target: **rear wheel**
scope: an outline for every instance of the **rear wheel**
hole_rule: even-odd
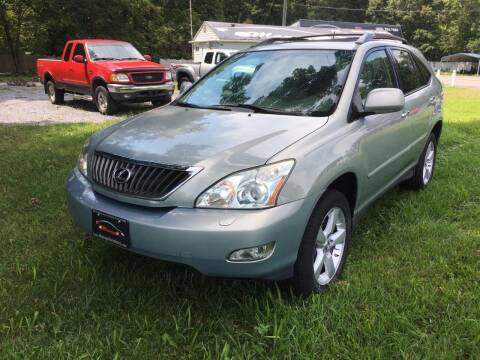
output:
[[[413,190],[420,190],[427,186],[432,180],[435,167],[436,160],[437,140],[435,134],[431,133],[429,138],[416,166],[415,167],[413,176],[402,184],[402,187]]]
[[[325,290],[329,284],[337,279],[341,275],[347,254],[350,241],[352,224],[349,203],[343,194],[335,190],[327,190],[319,202],[310,219],[303,237],[295,266],[295,271],[293,281],[295,287],[300,294],[307,296]]]
[[[94,95],[94,100],[97,108],[99,112],[105,115],[110,115],[116,113],[118,110],[118,105],[111,97],[108,91],[105,87],[100,85],[95,88]]]
[[[51,80],[49,80],[46,84],[46,91],[50,101],[53,104],[63,104],[64,102],[64,91],[56,88],[55,83]]]
[[[181,87],[182,83],[187,82],[191,82],[190,78],[184,75],[182,76],[180,76],[177,81],[177,86],[178,90],[181,90]]]

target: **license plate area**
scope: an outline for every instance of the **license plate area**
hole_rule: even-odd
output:
[[[128,221],[109,214],[107,214],[97,210],[92,210],[92,231],[93,235],[108,241],[112,242],[117,245],[124,247],[128,247],[130,245],[129,226]]]

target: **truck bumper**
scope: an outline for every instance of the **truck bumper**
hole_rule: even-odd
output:
[[[67,181],[67,189],[69,209],[76,223],[86,232],[92,233],[92,209],[94,209],[129,221],[130,245],[127,250],[160,259],[189,265],[204,274],[212,276],[242,278],[259,278],[273,280],[285,279],[292,276],[298,250],[308,218],[315,204],[314,199],[307,198],[265,210],[232,210],[185,208],[149,208],[123,203],[103,196],[93,191],[90,182],[74,168]],[[274,242],[274,250],[266,259],[249,262],[232,262],[228,260],[230,254],[235,250],[265,245]]]
[[[107,87],[111,96],[115,101],[122,102],[137,102],[166,99],[172,95],[174,91],[174,83],[172,82],[158,85],[141,85],[119,84],[108,84]]]

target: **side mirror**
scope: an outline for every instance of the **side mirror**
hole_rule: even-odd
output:
[[[81,55],[76,55],[73,57],[73,61],[77,63],[84,63],[85,61],[84,57]]]
[[[183,81],[180,86],[180,93],[182,94],[188,90],[193,84],[192,82],[188,81]]]
[[[399,111],[403,109],[405,105],[405,98],[404,94],[400,89],[394,88],[379,88],[373,90],[369,92],[366,98],[364,106],[364,113],[373,114],[380,114],[391,113]]]
[[[152,61],[152,57],[149,55],[144,55],[144,59],[147,61]]]

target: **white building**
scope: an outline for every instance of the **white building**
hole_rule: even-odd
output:
[[[210,49],[239,50],[247,48],[260,41],[273,37],[287,37],[307,35],[321,31],[320,29],[296,28],[268,25],[243,24],[205,21],[201,26],[190,43],[192,44],[193,58],[193,62],[201,62],[206,51]]]

